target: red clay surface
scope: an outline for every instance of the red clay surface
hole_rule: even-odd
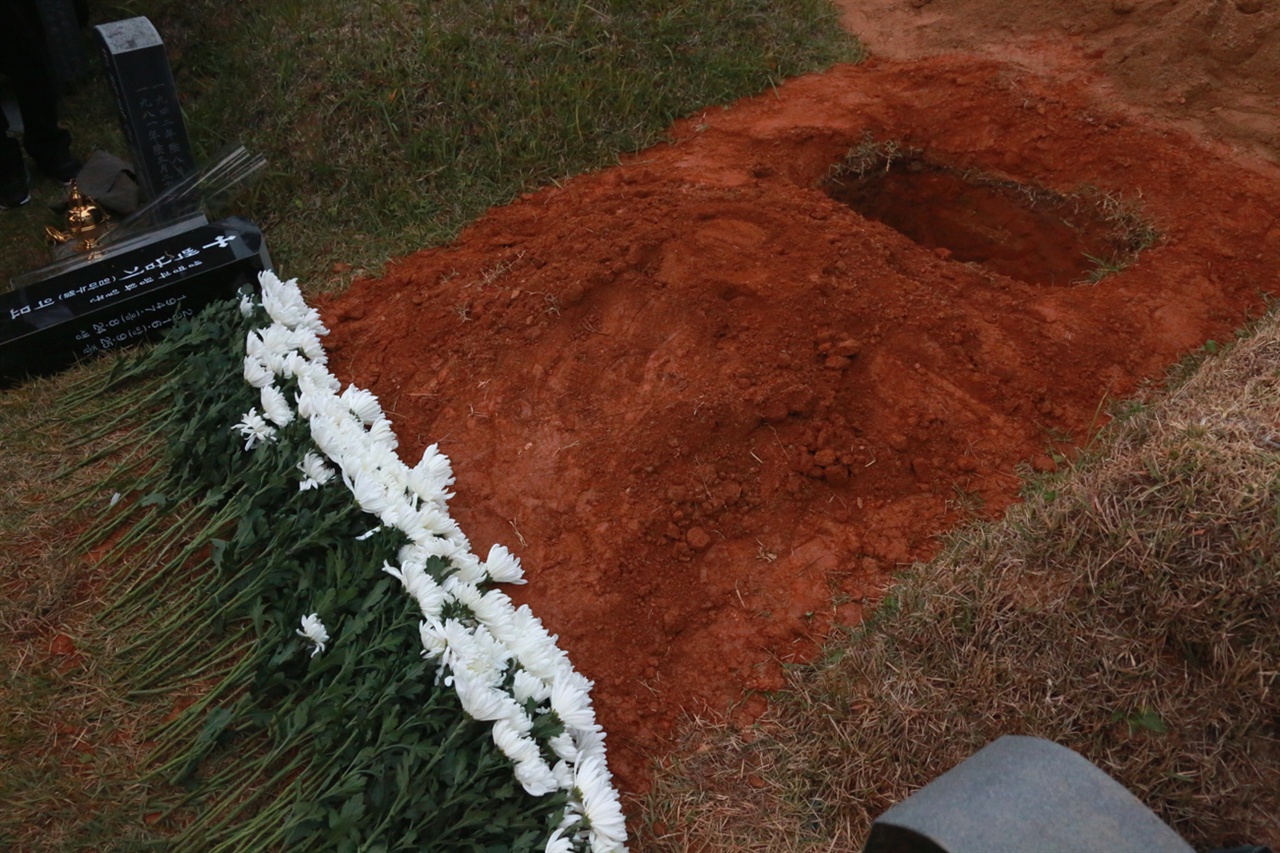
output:
[[[448,247],[421,252],[322,304],[333,366],[342,378],[372,389],[391,413],[408,460],[436,440],[453,461],[458,480],[453,510],[479,552],[500,541],[522,557],[530,583],[512,593],[530,603],[595,686],[595,708],[609,732],[610,764],[625,792],[640,792],[682,712],[722,712],[749,694],[782,686],[781,662],[809,657],[834,623],[856,623],[899,567],[933,554],[936,536],[979,500],[993,514],[1017,498],[1019,467],[1052,468],[1050,453],[1085,440],[1104,408],[1209,339],[1223,339],[1261,308],[1280,262],[1280,168],[1104,101],[1076,76],[1052,82],[1020,66],[957,56],[910,62],[878,61],[790,81],[773,93],[687,119],[674,129],[674,142],[492,211]],[[1066,194],[1087,186],[1136,203],[1162,239],[1132,267],[1090,286],[1058,273],[1038,276],[1037,246],[1059,245],[1064,236],[1014,235],[1008,223],[979,214],[991,234],[1025,246],[1012,277],[859,215],[819,189],[831,168],[867,135],[919,149],[929,165]],[[898,226],[925,230],[974,200],[924,196]],[[761,708],[756,697],[737,710],[747,716]]]

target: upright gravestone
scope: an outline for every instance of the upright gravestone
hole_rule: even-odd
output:
[[[194,169],[194,161],[173,78],[162,40],[154,27],[145,16],[95,26],[106,69],[118,106],[124,135],[131,151],[137,176],[145,199],[151,200],[178,183]],[[175,219],[188,211],[175,209],[172,214]]]

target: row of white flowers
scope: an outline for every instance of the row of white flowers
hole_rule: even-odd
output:
[[[421,609],[420,633],[424,656],[438,663],[440,676],[457,692],[464,710],[475,719],[492,723],[492,740],[513,763],[515,777],[529,794],[540,797],[564,789],[570,804],[545,848],[550,853],[589,848],[595,853],[625,849],[626,833],[618,797],[605,762],[604,732],[596,721],[589,694],[592,682],[573,669],[568,657],[527,606],[516,607],[502,590],[481,588],[489,582],[524,583],[519,560],[498,544],[481,561],[446,508],[454,481],[449,461],[433,444],[411,468],[396,455],[397,439],[374,394],[351,385],[344,390],[329,370],[320,337],[327,333],[316,310],[307,305],[295,281],[281,282],[271,271],[260,275],[262,306],[274,322],[247,335],[243,378],[260,391],[261,414],[254,406],[235,427],[245,439],[246,452],[275,439],[277,430],[299,417],[307,420],[318,453],[308,452],[298,464],[301,490],[325,487],[338,474],[362,509],[378,519],[378,527],[396,528],[409,539],[398,555],[398,565],[384,565],[384,570],[400,581]],[[554,711],[565,731],[544,744],[557,760],[549,762],[531,732],[534,722],[526,708],[532,699],[539,715]],[[321,651],[329,635],[315,613],[303,617],[301,633]],[[442,557],[450,567],[440,580],[426,570],[431,557]],[[292,379],[298,390],[292,404],[277,382]],[[245,296],[240,307],[246,317],[253,316],[257,305]]]

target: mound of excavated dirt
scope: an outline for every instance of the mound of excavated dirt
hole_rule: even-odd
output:
[[[932,555],[935,536],[979,502],[992,514],[1016,498],[1019,464],[1051,468],[1050,452],[1084,440],[1104,407],[1209,338],[1223,338],[1261,308],[1280,261],[1280,172],[1100,105],[1085,93],[991,61],[946,57],[907,64],[877,63],[797,79],[766,95],[682,122],[670,144],[491,211],[450,246],[413,255],[323,304],[334,370],[377,393],[393,416],[407,458],[437,440],[458,474],[455,514],[480,551],[500,540],[521,556],[531,583],[514,593],[533,607],[596,686],[595,707],[609,734],[611,764],[626,791],[644,790],[649,766],[682,711],[723,711],[747,692],[780,687],[782,662],[808,656],[834,623],[855,623],[898,566]],[[1081,253],[1096,245],[1098,212],[1116,199],[1133,200],[1161,238],[1133,266],[1094,285],[1080,284],[1051,249],[1080,238]],[[902,230],[865,217],[822,189],[836,165],[869,140],[915,150],[894,180],[881,180],[870,212]],[[912,174],[948,178],[933,187],[911,183]],[[1021,195],[1032,213],[1010,208]]]

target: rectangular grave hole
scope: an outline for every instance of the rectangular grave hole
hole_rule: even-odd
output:
[[[827,195],[863,216],[888,225],[926,248],[945,251],[952,260],[979,264],[994,272],[1037,285],[1065,285],[1095,281],[1132,263],[1138,251],[1154,243],[1156,234],[1131,208],[1113,197],[1092,189],[1069,195],[970,170],[961,170],[928,162],[920,152],[866,139],[831,169],[821,186]]]

